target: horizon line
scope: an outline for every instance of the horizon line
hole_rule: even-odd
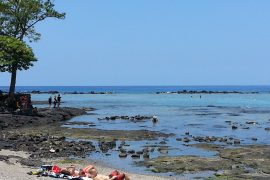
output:
[[[206,86],[212,87],[213,86],[270,86],[270,84],[267,85],[265,84],[261,85],[18,85],[15,87],[155,87],[157,86],[164,87],[172,86],[185,87],[189,86],[193,87]],[[0,86],[1,87],[9,87],[9,85]]]

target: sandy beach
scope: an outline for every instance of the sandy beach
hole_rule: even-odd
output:
[[[0,156],[8,156],[10,157],[8,161],[0,161],[0,179],[3,180],[33,180],[37,179],[42,180],[54,179],[55,178],[47,177],[38,177],[34,175],[28,175],[27,172],[33,171],[38,168],[32,168],[25,166],[24,166],[17,162],[17,161],[19,157],[24,158],[28,158],[29,154],[25,152],[19,151],[18,152],[7,150],[1,150],[0,152]],[[130,174],[131,179],[144,180],[176,180],[177,178],[162,177],[146,175],[139,174],[135,174],[127,172],[129,174]],[[104,174],[109,174],[115,169],[108,167],[106,167],[96,163],[91,163],[95,165],[99,172],[99,173]],[[71,164],[59,164],[59,160],[48,160],[53,164],[54,162],[61,167],[65,167]],[[77,168],[82,168],[88,162],[85,162],[81,164],[74,164]]]

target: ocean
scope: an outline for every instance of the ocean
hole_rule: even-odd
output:
[[[176,138],[184,138],[186,132],[194,136],[203,136],[230,137],[240,139],[242,145],[253,144],[270,144],[270,132],[264,129],[270,126],[270,86],[119,86],[115,87],[111,86],[98,86],[92,87],[84,86],[52,87],[54,86],[34,87],[29,86],[27,87],[17,87],[17,91],[22,92],[35,90],[44,91],[56,90],[62,93],[62,99],[64,102],[63,106],[82,107],[92,107],[98,109],[91,115],[86,115],[74,118],[70,121],[76,121],[91,122],[96,124],[95,128],[110,130],[137,130],[144,129],[154,131],[159,131],[165,133],[174,133],[175,136],[168,138],[166,146],[170,146],[167,154],[163,154],[157,151],[152,154],[151,158],[167,155],[171,156],[184,155],[215,156],[215,152],[206,151],[188,146],[180,142],[176,141]],[[119,159],[117,152],[111,152],[110,156],[100,153],[93,154],[88,158],[104,162],[130,171],[145,171],[145,168],[135,166],[133,159],[129,158],[123,159]],[[110,121],[98,120],[98,118],[115,115],[120,116],[125,115],[132,116],[137,115],[158,116],[159,121],[156,125],[150,121],[135,123],[122,120]],[[157,92],[180,91],[187,90],[226,91],[236,91],[243,92],[243,94],[155,94]],[[132,149],[139,150],[147,144],[158,144],[162,139],[152,141],[129,142]],[[88,92],[92,91],[99,92],[113,92],[113,94],[64,94],[64,92],[75,92]],[[50,94],[32,94],[32,100],[47,100]],[[70,126],[73,128],[90,128],[86,126]],[[234,124],[240,128],[235,130],[230,127]],[[247,124],[248,121],[253,121],[257,124]],[[1,87],[0,89],[5,91],[9,87]],[[257,137],[257,142],[251,139]]]

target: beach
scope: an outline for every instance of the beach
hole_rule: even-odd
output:
[[[62,151],[54,154],[49,148],[47,154],[37,148],[36,149],[31,146],[38,142],[31,142],[25,141],[25,139],[30,139],[34,137],[40,139],[46,137],[39,134],[41,132],[35,133],[35,129],[43,129],[49,126],[53,126],[52,122],[55,126],[59,126],[59,122],[68,120],[73,117],[85,114],[86,113],[83,109],[69,108],[62,108],[53,111],[47,108],[43,109],[39,109],[39,116],[37,117],[18,115],[13,115],[6,113],[0,115],[2,125],[5,121],[5,125],[1,127],[5,131],[1,131],[1,141],[0,145],[1,149],[0,154],[0,179],[6,180],[11,179],[18,180],[37,179],[37,176],[27,174],[27,172],[34,171],[38,169],[41,164],[50,164],[54,165],[56,164],[61,167],[66,167],[74,164],[78,169],[88,165],[90,163],[96,167],[101,174],[110,174],[115,168],[102,165],[96,161],[80,160],[73,160],[68,159],[71,154],[69,154],[71,149],[68,149],[68,152]],[[167,179],[169,178],[139,174],[128,173],[132,179],[151,179],[158,180]],[[77,144],[71,142],[67,144],[63,144],[64,148],[70,146],[74,146],[77,148],[84,148],[85,152],[88,145]],[[76,148],[74,154],[79,157],[85,156],[84,152],[80,153]],[[57,141],[57,137],[47,137],[46,138],[50,138],[56,141],[49,141],[54,143]],[[49,177],[38,177],[38,179],[52,179]],[[34,154],[33,153],[37,155],[37,152],[41,153],[37,156],[30,156]],[[15,147],[14,146],[23,144],[23,146]],[[88,148],[90,152],[95,149]],[[62,137],[60,137],[59,141],[63,141]],[[27,132],[25,134],[25,128],[27,128]],[[58,144],[57,148],[60,148],[60,144]],[[48,146],[46,142],[45,148]],[[20,151],[24,147],[24,151]],[[15,120],[18,123],[14,123]],[[52,131],[46,131],[50,133]],[[69,162],[72,161],[72,164]]]
[[[199,180],[270,180],[270,99],[269,62],[270,1],[176,1],[102,1],[14,0],[0,0],[0,172],[0,179],[15,180],[65,178],[76,180],[87,179],[88,173],[96,180],[110,180],[106,177],[115,169],[128,173],[132,180],[171,180],[176,179]],[[54,169],[53,164],[64,168],[74,164],[79,171],[58,168]],[[90,164],[95,165],[101,176],[95,175],[95,168],[80,169]],[[113,180],[131,180],[122,173],[116,179],[112,173]],[[38,168],[40,172],[30,173]]]
[[[119,93],[114,90],[108,88],[107,93],[82,91],[78,88],[78,93],[61,92],[64,107],[49,109],[46,100],[51,94],[45,93],[35,93],[31,94],[34,106],[38,107],[38,116],[30,116],[1,114],[1,130],[0,148],[12,151],[22,151],[30,153],[29,160],[19,161],[23,166],[36,168],[45,163],[44,159],[62,159],[62,161],[49,162],[59,164],[66,162],[62,165],[66,167],[70,161],[80,167],[89,163],[93,163],[106,174],[116,168],[129,173],[134,177],[155,179],[204,179],[217,177],[247,179],[261,178],[265,179],[269,178],[270,169],[269,152],[269,134],[270,128],[269,105],[270,96],[268,92],[262,92],[255,89],[248,91],[238,90],[237,92],[231,90],[214,92],[218,90],[204,91],[198,90],[190,92],[184,91],[174,91],[163,93],[152,88],[148,91]],[[260,157],[256,153],[260,151]]]
[[[18,163],[16,163],[16,161],[18,157],[26,158],[30,155],[28,153],[22,152],[5,150],[1,150],[0,152],[0,156],[16,156],[12,158],[7,162],[1,161],[0,162],[0,179],[3,180],[37,180],[35,179],[44,180],[53,179],[55,178],[47,177],[38,177],[34,175],[28,175],[27,172],[34,171],[38,169],[39,168],[31,168],[27,166],[24,166]],[[146,175],[130,173],[127,173],[130,175],[131,179],[146,180],[164,180],[169,179],[173,180],[178,178],[161,177]],[[113,171],[115,170],[115,169],[108,167],[99,165],[99,164],[91,162],[98,170],[100,174],[109,174]],[[51,164],[57,163],[60,167],[66,167],[70,165],[71,164],[63,164],[59,163],[60,159],[56,161],[50,161]],[[85,165],[87,165],[87,161],[79,164],[72,164],[79,168],[81,168]]]

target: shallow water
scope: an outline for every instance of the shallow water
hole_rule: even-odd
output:
[[[63,106],[82,107],[93,107],[97,109],[94,115],[86,115],[73,118],[71,121],[91,122],[97,125],[94,128],[110,130],[135,130],[144,129],[158,131],[166,133],[175,133],[174,137],[166,139],[166,146],[169,146],[167,154],[163,154],[156,150],[151,154],[151,158],[166,155],[174,156],[179,155],[190,155],[213,156],[217,153],[190,147],[181,142],[174,140],[177,138],[186,137],[185,132],[189,132],[192,136],[213,136],[222,137],[227,136],[240,139],[242,144],[270,144],[270,132],[265,130],[266,127],[270,127],[270,95],[269,93],[270,87],[265,86],[261,87],[239,87],[232,89],[234,87],[228,87],[224,89],[220,87],[208,87],[203,89],[188,87],[194,90],[217,90],[240,90],[244,92],[259,91],[259,94],[202,94],[200,99],[200,94],[187,95],[189,94],[158,94],[152,93],[158,91],[174,91],[183,89],[174,87],[170,89],[170,87],[163,88],[159,87],[150,87],[145,91],[146,87],[128,90],[127,89],[118,87],[114,89],[107,88],[93,89],[95,91],[113,91],[117,94],[96,95],[86,94],[63,94],[61,99],[65,102]],[[101,153],[91,154],[90,158],[105,162],[112,165],[123,169],[135,171],[145,171],[145,168],[139,167],[134,167],[134,160],[129,157],[125,159],[120,159],[117,152],[111,151],[109,156]],[[135,123],[124,120],[107,121],[97,119],[107,116],[113,116],[115,115],[127,115],[132,116],[137,115],[158,116],[159,120],[158,124],[153,124],[151,120],[144,122]],[[155,141],[128,142],[131,148],[137,150],[141,150],[144,145],[157,145],[164,139],[160,139]],[[49,96],[48,94],[32,94],[32,100],[47,100]],[[77,91],[75,87],[68,89],[67,86],[63,92]],[[82,91],[87,93],[90,87],[82,89],[77,89],[78,92]],[[246,124],[247,121],[257,121],[256,125]],[[234,130],[230,127],[234,124],[239,128]],[[42,90],[55,90],[57,89],[47,87]],[[86,126],[70,126],[74,128],[79,127],[90,128]],[[257,138],[257,142],[252,140],[253,136]],[[244,128],[249,126],[249,130]]]

